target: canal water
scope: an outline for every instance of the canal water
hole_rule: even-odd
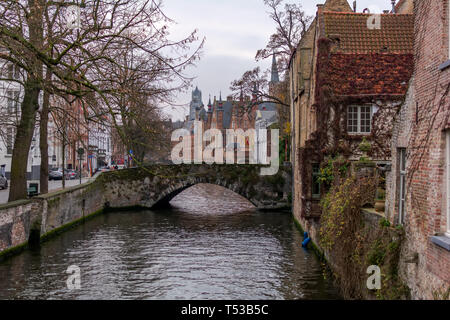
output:
[[[331,280],[324,276],[323,267],[313,252],[301,248],[302,236],[295,227],[289,213],[277,212],[259,212],[246,200],[225,188],[209,185],[197,185],[185,191],[172,200],[172,208],[159,211],[120,212],[101,215],[45,243],[39,249],[27,251],[0,263],[0,299],[340,299],[339,295]],[[77,266],[80,271],[80,289],[69,290],[66,283],[69,275],[66,271],[71,266]]]

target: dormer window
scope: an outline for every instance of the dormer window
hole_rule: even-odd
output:
[[[373,109],[372,105],[349,105],[347,111],[347,129],[348,133],[353,134],[370,134],[371,130]]]

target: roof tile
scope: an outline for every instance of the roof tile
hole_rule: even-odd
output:
[[[347,12],[334,12],[326,11],[322,13],[324,17],[325,35],[339,38],[339,47],[334,49],[335,52],[348,53],[378,53],[382,52],[389,53],[400,53],[407,54],[413,52],[414,34],[414,20],[412,14],[380,14],[380,29],[368,29],[368,21],[374,14]]]

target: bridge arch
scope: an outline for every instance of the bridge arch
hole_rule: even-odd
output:
[[[206,183],[221,186],[230,190],[245,198],[259,209],[277,209],[290,207],[291,181],[290,167],[280,167],[278,174],[271,176],[260,176],[261,165],[204,165],[154,165],[145,167],[128,169],[103,173],[97,180],[104,195],[103,199],[104,203],[113,208],[120,208],[132,206],[139,206],[154,209],[166,205],[177,195],[188,188],[200,183]]]
[[[215,181],[211,181],[208,179],[201,179],[195,182],[187,181],[182,182],[176,185],[175,187],[171,186],[161,192],[159,196],[155,201],[155,203],[152,207],[152,209],[158,209],[168,207],[171,200],[184,191],[198,184],[207,184],[219,186],[227,189],[241,196],[251,203],[256,207],[258,207],[258,203],[252,202],[253,198],[248,197],[248,194],[244,192],[241,188],[236,188],[236,184],[229,185],[225,182],[223,183]]]

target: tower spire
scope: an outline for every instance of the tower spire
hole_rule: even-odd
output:
[[[257,99],[258,90],[256,82],[254,82],[254,86],[252,94],[253,101],[256,101]]]
[[[276,58],[274,53],[273,55],[272,63],[271,76],[271,83],[277,83],[281,80],[279,80],[279,75],[278,70]]]
[[[258,90],[257,85],[257,84],[258,83],[254,82],[253,90],[253,94],[256,94]]]

